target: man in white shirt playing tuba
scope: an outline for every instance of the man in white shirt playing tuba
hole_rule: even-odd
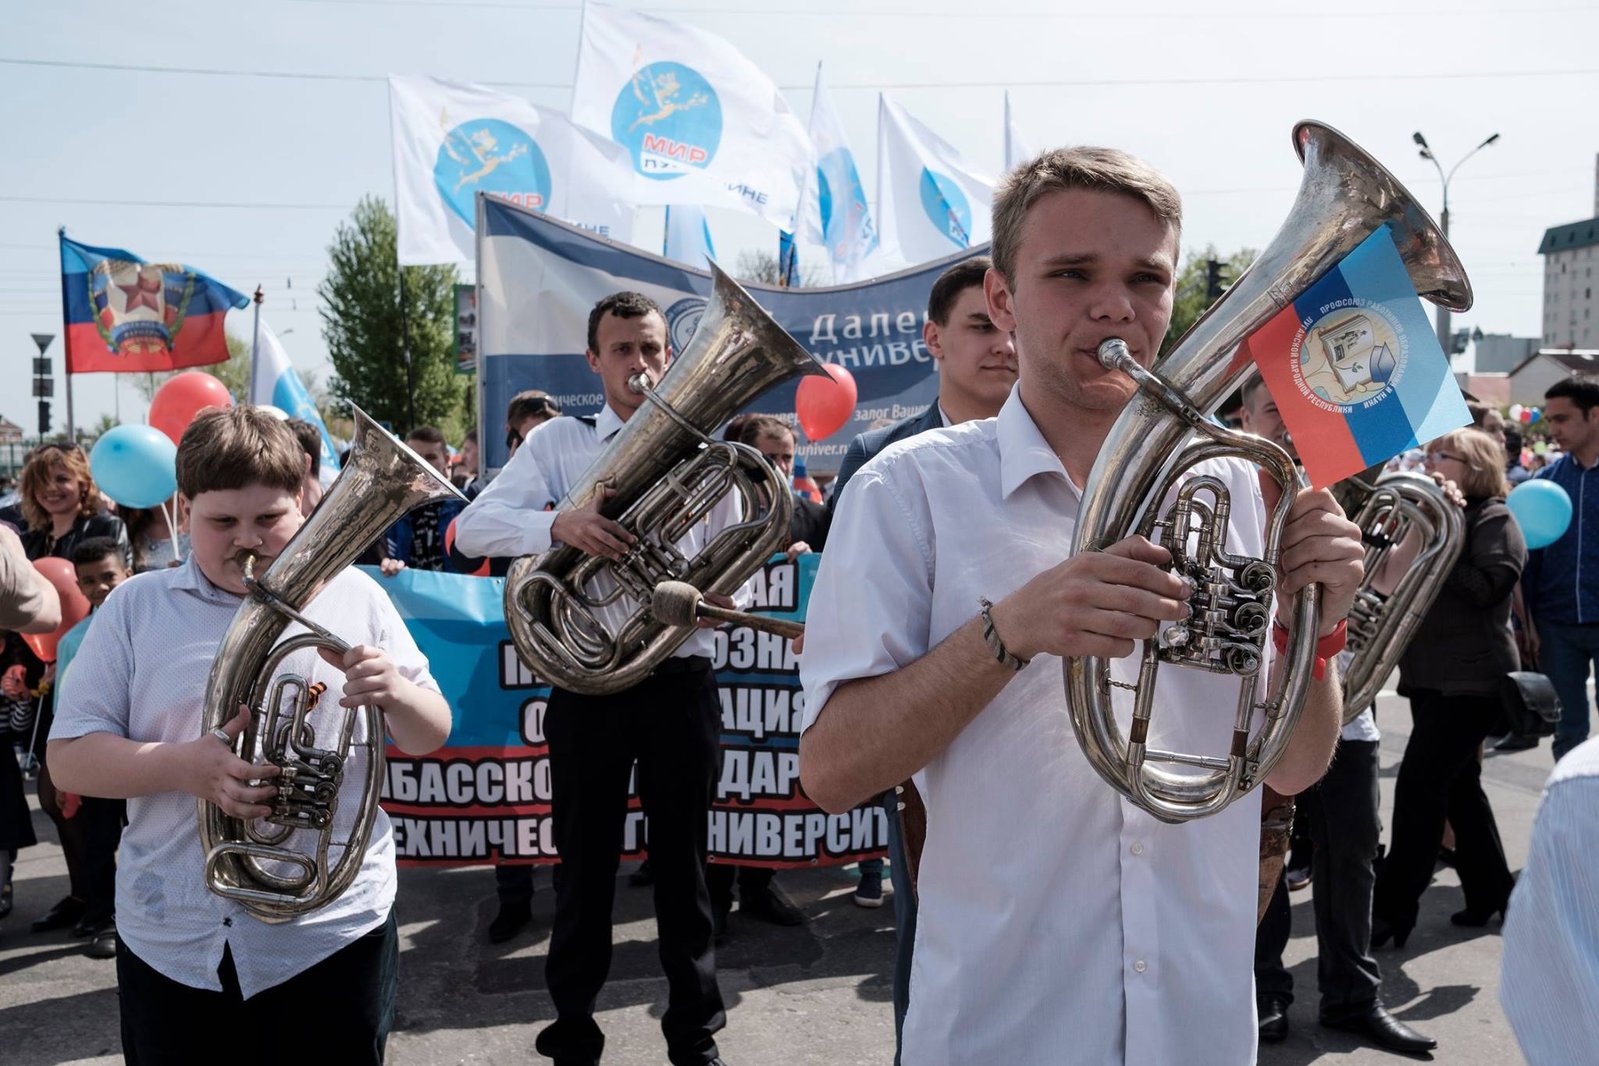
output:
[[[1172,185],[1146,164],[1115,150],[1058,149],[1012,171],[995,195],[993,266],[984,283],[994,325],[1015,335],[1020,380],[997,418],[927,432],[890,448],[859,471],[837,513],[810,605],[802,670],[807,707],[800,762],[803,787],[823,808],[842,811],[914,774],[929,811],[904,1058],[921,1066],[993,1062],[1241,1063],[1253,1060],[1256,1036],[1251,977],[1260,811],[1257,792],[1209,817],[1177,825],[1160,822],[1105,785],[1082,754],[1065,711],[1060,656],[1126,657],[1163,622],[1187,616],[1186,581],[1160,568],[1169,553],[1136,535],[1100,552],[1069,557],[1084,483],[1108,431],[1135,391],[1130,377],[1102,367],[1095,353],[1105,339],[1119,337],[1142,366],[1152,365],[1171,317],[1181,206]],[[1336,631],[1362,576],[1360,535],[1325,491],[1298,495],[1282,537],[1282,596],[1321,583],[1323,636]],[[1167,670],[1155,691],[1161,711],[1150,746],[1177,748],[1233,716],[1237,681],[1189,670]],[[1342,700],[1334,669],[1312,684],[1297,730],[1267,783],[1292,795],[1322,776],[1337,738]],[[1227,550],[1261,557],[1266,512],[1255,470],[1237,458],[1205,463],[1232,495]]]

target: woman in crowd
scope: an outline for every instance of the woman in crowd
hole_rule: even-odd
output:
[[[1462,553],[1400,662],[1400,693],[1410,700],[1414,724],[1397,780],[1391,846],[1376,878],[1372,946],[1391,940],[1402,947],[1416,923],[1420,897],[1430,881],[1446,819],[1455,831],[1455,860],[1467,906],[1450,919],[1458,926],[1481,926],[1506,906],[1513,884],[1492,811],[1480,784],[1479,747],[1500,721],[1499,683],[1504,674],[1519,667],[1509,625],[1511,599],[1526,559],[1525,541],[1506,506],[1505,461],[1502,446],[1488,434],[1467,427],[1435,440],[1427,450],[1426,469],[1457,485],[1465,500]]]
[[[76,444],[46,444],[31,452],[20,480],[21,505],[26,527],[20,538],[30,561],[52,556],[68,560],[77,544],[92,537],[109,537],[118,544],[126,565],[132,566],[132,553],[124,521],[103,509],[103,500],[91,476],[87,454]],[[40,805],[57,828],[69,871],[69,894],[33,923],[34,932],[74,927],[75,935],[86,935],[93,930],[83,921],[104,916],[88,915],[87,840],[82,818],[68,818],[63,810],[63,796],[56,791],[44,762],[44,745],[53,715],[53,693],[47,691],[39,706],[35,754],[42,764],[37,786]],[[30,679],[43,668],[26,648],[21,652]]]
[[[135,574],[181,564],[188,554],[188,535],[179,531],[173,540],[173,529],[161,507],[149,508],[131,508],[118,506],[116,512],[125,525],[133,559],[132,569]],[[162,506],[172,509],[175,518],[177,505],[175,496]]]

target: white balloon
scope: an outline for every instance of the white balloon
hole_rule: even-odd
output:
[[[277,406],[268,404],[258,404],[253,406],[257,409],[267,414],[280,421],[285,421],[289,420],[291,416],[286,412]]]

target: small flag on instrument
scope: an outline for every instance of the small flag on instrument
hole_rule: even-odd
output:
[[[1470,422],[1470,414],[1389,232],[1384,228],[1370,236],[1294,301],[1247,339],[1239,356],[1253,359],[1287,426],[1313,486],[1325,487]]]

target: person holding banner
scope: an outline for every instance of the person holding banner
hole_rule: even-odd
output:
[[[956,263],[937,278],[930,290],[923,339],[938,368],[938,397],[925,411],[883,428],[855,436],[845,453],[828,506],[835,511],[848,482],[860,468],[890,445],[926,431],[997,416],[1017,379],[1016,354],[1012,336],[994,326],[982,285],[992,262],[988,256],[976,256]],[[897,1063],[901,1060],[903,1023],[908,1006],[917,901],[909,883],[898,883],[910,866],[905,854],[898,795],[892,789],[882,799],[889,828],[890,858],[896,877],[894,900],[896,931],[894,994]],[[882,899],[882,860],[862,861],[861,880],[853,899],[862,906],[879,906]]]
[[[550,760],[554,832],[561,863],[555,878],[556,910],[545,974],[558,1017],[537,1036],[536,1049],[564,1066],[598,1062],[606,1040],[592,1013],[609,971],[615,886],[633,765],[646,816],[662,964],[671,989],[662,1027],[673,1066],[705,1066],[721,1062],[714,1034],[725,1026],[726,1015],[715,972],[712,907],[705,879],[709,809],[718,781],[721,709],[711,665],[712,635],[698,632],[641,683],[616,694],[593,697],[553,688],[544,721]],[[597,499],[581,509],[555,509],[610,441],[647,401],[627,384],[638,373],[659,382],[671,360],[665,317],[654,301],[636,292],[617,292],[598,301],[588,317],[586,360],[599,379],[606,404],[595,416],[554,418],[526,438],[496,479],[462,512],[455,526],[459,550],[475,557],[542,554],[558,542],[613,560],[635,539],[624,527],[599,513]],[[676,545],[690,558],[716,533],[739,519],[737,503],[729,496]],[[706,600],[731,607],[730,598],[706,593]],[[623,610],[637,605],[623,595]]]
[[[983,1062],[1076,1062],[1252,1062],[1256,1041],[1251,972],[1260,818],[1258,792],[1210,816],[1167,825],[1125,800],[1093,771],[1067,723],[1060,658],[1071,656],[1127,657],[1164,622],[1188,616],[1189,585],[1161,567],[1170,553],[1137,535],[1083,556],[1070,555],[1081,492],[1105,438],[1136,390],[1128,376],[1102,367],[1095,352],[1106,338],[1121,338],[1141,365],[1152,365],[1172,315],[1181,206],[1172,184],[1146,164],[1118,150],[1075,148],[1052,151],[1011,171],[995,196],[993,266],[984,279],[989,313],[999,330],[1015,335],[1019,381],[996,418],[932,431],[889,448],[857,472],[841,500],[810,602],[801,672],[806,696],[799,771],[807,793],[827,811],[843,811],[913,775],[928,807],[928,835],[920,866],[918,929],[903,1058],[920,1066]],[[1304,490],[1292,501],[1283,535],[1281,595],[1321,584],[1320,657],[1329,656],[1362,575],[1360,536],[1328,492]],[[1285,795],[1300,792],[1323,775],[1336,742],[1343,699],[1334,667],[1310,684],[1300,721],[1267,784]],[[1186,670],[1162,672],[1156,696],[1173,714],[1157,730],[1183,732],[1207,714],[1230,720],[1239,693],[1234,680]],[[1204,467],[1226,484],[1232,501],[1228,550],[1259,557],[1267,512],[1254,468],[1227,457]]]

